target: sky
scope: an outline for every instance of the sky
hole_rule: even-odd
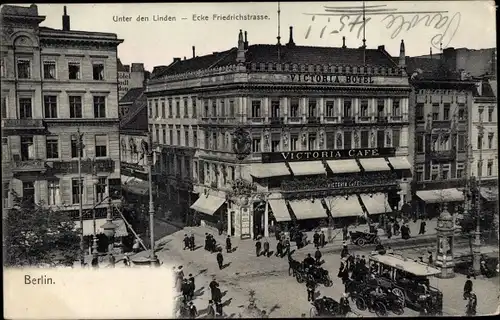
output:
[[[266,2],[248,3],[198,3],[66,4],[71,20],[71,29],[115,33],[124,41],[119,47],[118,56],[124,64],[143,63],[150,72],[155,65],[170,65],[174,57],[192,57],[192,46],[196,46],[196,55],[210,54],[215,51],[222,51],[237,46],[239,29],[247,31],[249,44],[276,44],[278,32],[278,2]],[[382,44],[392,56],[398,56],[401,39],[405,42],[406,56],[425,55],[448,47],[476,49],[496,47],[495,8],[494,1],[365,1],[365,39],[368,48],[376,48]],[[346,38],[346,47],[358,47],[362,45],[363,34],[362,19],[362,1],[337,2],[326,1],[322,2],[280,2],[280,32],[282,45],[289,40],[289,27],[293,25],[293,38],[296,45],[342,47],[342,37]],[[47,17],[41,25],[60,29],[62,25],[63,4],[38,4],[39,14]],[[231,14],[261,16],[260,20],[218,20],[213,15],[226,16]],[[175,21],[154,21],[156,17],[175,18]],[[137,21],[145,18],[150,21]]]

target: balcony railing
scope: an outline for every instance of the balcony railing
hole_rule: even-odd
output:
[[[270,119],[270,123],[273,124],[283,124],[284,120],[284,118],[282,117],[271,117]]]
[[[449,120],[436,120],[432,121],[432,128],[445,129],[450,129],[451,127],[451,121]]]
[[[392,115],[391,117],[391,121],[402,121],[403,117],[400,115]]]
[[[337,116],[326,116],[324,117],[325,121],[330,122],[335,122],[339,119],[338,118]]]
[[[456,157],[456,150],[454,149],[450,150],[438,151],[429,151],[429,155],[432,160],[454,160]]]
[[[377,116],[376,119],[378,123],[387,123],[388,121],[387,117],[385,116]]]
[[[315,116],[308,116],[307,118],[307,122],[310,123],[320,123],[320,118]]]
[[[52,169],[55,173],[74,174],[78,173],[78,160],[72,160],[70,161],[52,161]],[[110,159],[96,159],[94,164],[95,166],[95,170],[97,173],[101,172],[105,172],[109,173],[114,172],[115,168],[115,164],[114,160]],[[85,174],[89,174],[93,173],[91,161],[87,160],[81,160],[81,172]]]
[[[347,116],[343,116],[345,117],[342,117],[342,122],[345,123],[349,124],[350,123],[354,123],[355,121],[354,117]]]
[[[297,116],[289,116],[288,118],[289,122],[299,122],[301,121],[301,117]]]
[[[40,171],[42,172],[46,170],[45,161],[40,159],[31,159],[27,160],[14,160],[12,163],[12,172],[25,172]]]
[[[138,171],[142,172],[147,171],[147,167],[133,163],[121,162],[121,167],[127,169]]]
[[[3,119],[2,122],[2,127],[5,129],[43,129],[45,128],[44,123],[42,119]]]
[[[369,116],[359,116],[359,121],[367,122],[371,120],[371,117]]]
[[[250,121],[254,123],[263,122],[263,118],[261,117],[252,117],[248,119],[250,120]]]

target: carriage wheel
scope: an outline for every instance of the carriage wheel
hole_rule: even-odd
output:
[[[380,243],[380,239],[377,235],[377,237],[375,237],[373,241],[375,245],[381,244]]]
[[[325,285],[326,287],[330,287],[333,286],[333,281],[330,279],[326,279]]]
[[[404,309],[405,306],[405,296],[403,292],[400,288],[393,288],[392,291],[392,293],[398,297],[399,302]]]
[[[376,301],[374,305],[375,313],[378,315],[376,316],[382,317],[387,315],[387,310],[384,304],[380,301]]]
[[[363,311],[367,309],[367,306],[365,300],[361,297],[357,296],[359,297],[356,297],[356,307],[361,311]]]
[[[392,312],[397,315],[403,315],[404,313],[404,308],[399,302],[395,302],[394,304],[393,302]]]
[[[365,244],[365,240],[360,238],[360,240],[359,238],[356,242],[357,245],[363,247]]]
[[[313,318],[318,316],[318,312],[316,307],[314,305],[310,310],[310,317]]]

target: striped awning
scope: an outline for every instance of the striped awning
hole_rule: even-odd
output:
[[[289,165],[292,171],[295,176],[311,175],[315,175],[326,174],[326,170],[322,162],[320,161],[304,161],[302,162],[289,162]]]
[[[300,220],[321,218],[325,218],[328,216],[326,211],[323,206],[320,199],[315,199],[314,201],[307,199],[301,200],[294,200],[289,202],[297,219]]]
[[[117,227],[115,230],[115,237],[123,237],[128,235],[127,228],[124,221],[121,219],[113,220],[113,222]],[[94,220],[83,220],[83,235],[88,236],[93,235],[94,227]],[[101,227],[106,223],[106,218],[95,219],[96,234],[103,234],[105,230]],[[80,231],[80,221],[75,221],[75,229]]]
[[[390,163],[395,170],[398,170],[411,169],[411,166],[409,162],[406,157],[389,157],[388,159]]]
[[[333,218],[345,217],[360,216],[364,216],[362,208],[356,195],[350,195],[347,199],[342,196],[332,197],[328,197],[324,199],[326,206],[330,211]]]
[[[251,164],[251,176],[258,178],[265,178],[281,176],[287,176],[291,174],[288,168],[285,163],[262,163],[258,164]]]
[[[428,190],[421,190],[416,193],[419,198],[427,203],[438,203],[453,202],[464,201],[464,196],[463,192],[455,188],[448,189]]]
[[[277,222],[287,221],[291,221],[291,218],[285,201],[280,193],[269,194],[269,198],[268,202],[271,208],[272,212],[273,215]]]
[[[361,194],[360,196],[363,203],[369,214],[379,214],[388,212],[392,212],[392,211],[388,202],[386,195],[381,193],[376,193],[371,196],[367,194]]]
[[[386,171],[390,170],[390,168],[384,158],[365,158],[363,159],[359,159],[361,165],[364,169],[365,171],[369,172],[382,171]]]
[[[355,159],[347,159],[345,160],[328,160],[326,161],[329,167],[334,174],[337,173],[353,173],[360,172],[360,169]]]
[[[225,201],[225,199],[209,195],[208,196],[202,195],[200,195],[200,196],[196,201],[190,208],[196,211],[204,213],[208,215],[213,215],[222,205]]]

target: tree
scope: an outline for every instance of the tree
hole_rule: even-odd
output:
[[[4,240],[4,252],[5,256],[4,265],[12,267],[49,265],[53,266],[60,265],[73,265],[74,261],[78,260],[80,252],[79,241],[79,236],[75,229],[75,223],[67,214],[61,211],[55,211],[41,204],[33,204],[33,200],[20,198],[15,192],[12,192],[14,199],[14,206],[7,211],[5,219]]]

